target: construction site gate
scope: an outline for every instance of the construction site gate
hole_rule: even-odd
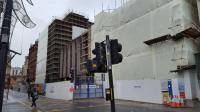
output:
[[[93,76],[77,76],[75,79],[75,89],[74,96],[73,94],[74,99],[80,99],[95,98],[102,98],[104,97],[104,93],[103,80],[104,82],[103,77],[103,76],[102,74],[102,78],[98,79],[95,80]]]

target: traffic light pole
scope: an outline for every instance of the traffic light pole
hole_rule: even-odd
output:
[[[1,33],[0,38],[0,112],[2,112],[3,100],[4,91],[5,81],[5,77],[7,61],[7,57],[9,49],[9,41],[10,33],[11,21],[13,5],[13,0],[7,0],[4,16],[3,20]]]
[[[107,65],[108,74],[109,78],[110,91],[111,97],[111,101],[110,99],[111,103],[111,112],[115,112],[115,103],[114,90],[113,77],[112,70],[111,55],[110,48],[111,44],[110,46],[110,40],[109,35],[106,35],[106,51]]]

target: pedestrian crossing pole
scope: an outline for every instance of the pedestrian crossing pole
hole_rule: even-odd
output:
[[[111,49],[109,48],[111,48],[109,35],[106,35],[106,51],[107,65],[108,74],[109,78],[109,82],[110,88],[109,87],[110,91],[110,96],[111,108],[111,112],[115,112],[115,103],[114,90],[113,77],[112,70],[111,55]]]
[[[9,48],[9,43],[10,45],[9,40],[10,34],[11,22],[12,14],[13,4],[13,0],[7,0],[5,9],[5,13],[4,14],[2,26],[0,38],[0,112],[2,112],[3,100],[4,93],[5,81],[6,68],[7,64],[7,59]]]

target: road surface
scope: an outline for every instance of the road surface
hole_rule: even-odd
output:
[[[31,106],[31,102],[27,99],[27,95],[23,93],[13,92],[11,92],[9,96],[9,100],[4,102],[3,111],[4,112],[110,112],[110,103],[105,101],[104,99],[86,99],[70,101],[61,100],[51,99],[44,97],[40,97],[36,104],[38,105],[37,109],[33,109]],[[116,112],[200,112],[200,103],[196,102],[193,108],[185,108],[179,109],[175,108],[171,108],[160,105],[145,103],[126,101],[117,100],[116,103]]]

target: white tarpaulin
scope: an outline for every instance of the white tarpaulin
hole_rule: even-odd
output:
[[[124,58],[122,63],[113,66],[113,70],[114,78],[117,81],[130,80],[164,80],[176,78],[181,77],[189,77],[195,79],[190,75],[196,75],[192,72],[182,73],[170,73],[171,70],[176,70],[178,65],[191,65],[195,64],[194,53],[198,52],[198,43],[195,43],[193,39],[185,38],[175,41],[170,40],[168,41],[157,43],[151,46],[144,44],[144,40],[145,41],[169,34],[174,35],[191,27],[197,29],[199,28],[199,22],[197,6],[196,2],[193,0],[131,0],[121,7],[116,9],[112,12],[103,12],[99,14],[95,17],[95,21],[92,27],[92,49],[94,48],[95,42],[100,42],[105,40],[105,35],[109,34],[111,38],[118,39],[123,47],[122,53]],[[195,97],[195,89],[188,89],[185,96],[190,96],[189,99]],[[159,101],[160,97],[158,94],[155,101],[148,99],[147,102],[152,102]],[[193,83],[189,80],[186,87],[196,88],[190,83]],[[123,91],[124,93],[131,94],[128,89]],[[122,90],[121,86],[117,86],[115,89]],[[130,97],[125,99],[139,100]],[[122,96],[118,96],[118,98],[123,98]]]

